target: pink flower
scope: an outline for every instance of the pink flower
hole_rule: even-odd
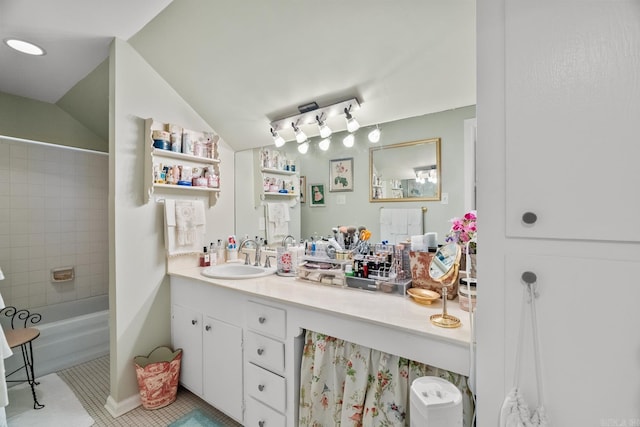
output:
[[[475,253],[477,244],[475,240],[477,236],[477,227],[476,223],[477,219],[477,215],[476,211],[469,211],[461,218],[452,218],[451,221],[452,224],[451,229],[446,238],[446,242],[458,243],[463,245],[469,243],[469,249]]]

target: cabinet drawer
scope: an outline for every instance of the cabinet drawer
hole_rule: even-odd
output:
[[[246,384],[249,395],[280,412],[284,412],[286,407],[286,386],[285,379],[278,375],[257,366],[251,363],[246,364],[247,369],[246,378]]]
[[[285,338],[285,310],[268,306],[253,302],[249,302],[246,313],[246,322],[248,327],[260,333],[283,339]]]
[[[281,427],[286,425],[286,420],[285,416],[279,413],[257,401],[255,399],[249,398],[247,402],[244,425],[248,427]]]
[[[248,331],[245,344],[245,353],[249,361],[265,368],[282,372],[284,369],[284,343],[275,340],[250,331]]]

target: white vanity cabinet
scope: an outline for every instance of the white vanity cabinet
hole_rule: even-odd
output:
[[[256,301],[248,301],[245,306],[245,323],[247,330],[245,334],[245,384],[247,411],[245,415],[245,425],[258,427],[281,426],[286,426],[287,394],[287,381],[285,371],[285,350],[286,326],[286,313],[284,309],[273,307]]]
[[[238,422],[242,422],[243,414],[243,377],[242,334],[241,319],[231,309],[236,303],[234,294],[224,290],[193,281],[176,278],[171,279],[172,307],[171,322],[172,348],[183,348],[180,381],[182,385]]]

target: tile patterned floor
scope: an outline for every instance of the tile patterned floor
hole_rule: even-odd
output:
[[[241,425],[226,416],[184,388],[179,388],[176,401],[166,407],[154,410],[146,410],[141,406],[117,418],[113,418],[104,407],[107,398],[109,394],[109,355],[87,362],[59,372],[58,375],[69,385],[91,417],[95,420],[94,426],[101,427],[119,426],[124,427],[136,426],[141,427],[147,427],[167,426],[192,410],[198,408],[220,424],[226,427],[240,427]]]

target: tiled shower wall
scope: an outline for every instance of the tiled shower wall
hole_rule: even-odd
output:
[[[6,304],[22,308],[30,308],[108,294],[108,155],[100,153],[46,144],[28,142],[0,137],[0,266],[6,279],[0,282],[0,292]],[[71,281],[52,283],[50,270],[62,267],[74,267],[75,279]]]

